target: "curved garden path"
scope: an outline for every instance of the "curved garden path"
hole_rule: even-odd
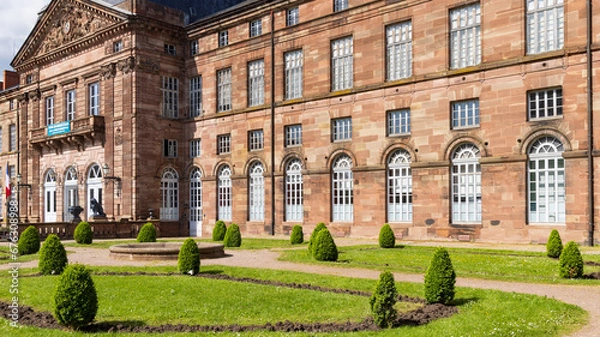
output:
[[[538,295],[552,298],[581,307],[589,313],[589,323],[580,330],[566,337],[600,337],[600,286],[562,285],[538,284],[496,281],[492,280],[472,279],[458,277],[456,286],[486,289],[495,289],[503,291]],[[288,262],[278,260],[279,253],[275,250],[268,250],[232,250],[226,251],[228,257],[202,261],[202,265],[220,265],[294,271],[359,278],[378,279],[381,271],[320,265],[312,265]],[[141,261],[115,260],[109,257],[108,249],[77,247],[67,247],[70,263],[78,263],[101,266],[128,266],[176,265],[178,261]],[[414,282],[423,282],[423,275],[394,273],[395,281]],[[494,246],[495,248],[512,249],[545,250],[544,246]],[[376,241],[352,240],[341,240],[336,237],[336,244],[339,240],[341,245],[347,245],[371,243],[376,245]],[[464,247],[471,244],[433,242],[434,243],[412,243],[426,245]],[[37,266],[37,261],[23,262],[20,266],[24,268]],[[9,264],[0,265],[0,270],[9,268]],[[489,244],[485,246],[477,245],[481,248],[490,248]]]

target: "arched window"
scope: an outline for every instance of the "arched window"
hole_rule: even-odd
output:
[[[90,169],[88,173],[87,188],[88,192],[87,193],[88,198],[87,201],[87,209],[88,219],[94,215],[94,211],[92,210],[91,203],[92,199],[95,199],[101,206],[103,203],[103,194],[102,175],[102,171],[100,165],[94,164]]]
[[[287,165],[286,170],[285,197],[286,199],[285,204],[286,210],[285,208],[286,221],[303,221],[303,185],[302,166],[299,159],[291,159]]]
[[[166,168],[163,172],[161,182],[161,196],[162,202],[160,212],[160,216],[161,220],[175,221],[179,219],[179,187],[178,183],[179,175],[173,168]]]
[[[346,155],[341,155],[334,161],[332,172],[332,208],[333,212],[332,220],[335,222],[353,221],[353,182],[352,159]]]
[[[194,168],[190,175],[190,205],[189,203],[190,211],[190,236],[201,236],[202,232],[202,222],[203,218],[202,205],[202,174],[199,168]]]
[[[250,167],[249,178],[249,211],[250,209],[249,218],[250,221],[264,221],[264,170],[263,166],[260,162],[256,162]]]
[[[218,220],[231,221],[232,217],[232,193],[231,170],[228,165],[224,165],[219,169],[218,176]]]
[[[394,151],[390,156],[388,161],[387,176],[388,181],[387,192],[387,198],[388,202],[387,206],[388,222],[408,222],[412,221],[412,175],[410,166],[411,158],[410,154],[406,150],[400,149]]]
[[[542,137],[534,142],[530,147],[528,153],[529,157],[528,166],[528,211],[530,223],[565,223],[565,164],[562,155],[564,150],[563,145],[559,140],[553,137]]]
[[[65,175],[64,192],[64,205],[63,218],[66,221],[70,221],[73,219],[73,215],[70,212],[70,208],[79,205],[78,196],[78,178],[76,169],[73,167],[69,167]]]
[[[454,152],[452,158],[452,223],[474,223],[481,222],[481,171],[479,162],[480,152],[478,148],[474,144],[468,143],[463,143]]]
[[[57,210],[57,206],[56,179],[56,175],[53,169],[50,169],[46,174],[44,181],[44,196],[45,200],[44,211],[44,222],[56,222]]]

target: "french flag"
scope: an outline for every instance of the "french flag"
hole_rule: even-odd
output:
[[[11,195],[11,192],[9,166],[8,161],[6,165],[5,184],[5,192],[7,200]]]

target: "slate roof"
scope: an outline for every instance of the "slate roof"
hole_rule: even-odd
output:
[[[189,19],[187,23],[190,24],[203,18],[205,18],[217,13],[245,2],[252,2],[247,0],[149,0],[155,3],[182,11]],[[120,2],[119,0],[103,0],[105,1]]]

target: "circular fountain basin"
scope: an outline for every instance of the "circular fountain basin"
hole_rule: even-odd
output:
[[[115,259],[130,260],[177,260],[182,243],[178,242],[152,242],[148,243],[120,244],[109,247],[110,257]],[[223,257],[224,255],[224,248],[223,244],[205,242],[197,243],[200,255],[200,259],[209,259]]]

